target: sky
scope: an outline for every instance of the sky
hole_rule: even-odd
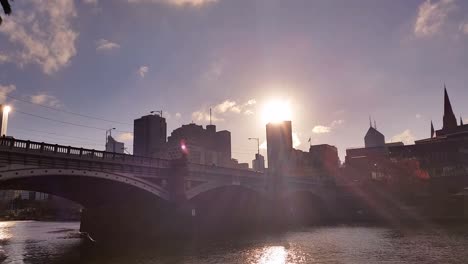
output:
[[[369,127],[370,115],[388,142],[403,141],[407,144],[430,135],[430,120],[437,129],[441,127],[443,110],[443,87],[445,82],[456,115],[461,115],[468,122],[467,86],[468,80],[468,1],[460,0],[208,0],[27,0],[17,0],[12,3],[13,15],[5,17],[0,29],[0,102],[12,105],[7,134],[17,138],[98,149],[104,149],[106,129],[116,127],[112,135],[125,142],[132,153],[133,120],[152,111],[162,110],[168,122],[168,135],[175,128],[192,122],[203,125],[209,124],[209,109],[213,108],[213,122],[219,130],[229,130],[232,134],[232,155],[242,162],[251,162],[256,152],[256,143],[247,139],[253,136],[265,142],[265,123],[263,109],[273,100],[289,105],[296,149],[308,150],[309,144],[335,144],[343,161],[346,148],[364,146],[363,137]]]

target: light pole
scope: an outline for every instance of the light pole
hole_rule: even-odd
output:
[[[1,106],[0,104],[2,114],[1,119],[0,130],[1,136],[6,136],[7,133],[8,117],[11,110],[11,108],[9,105]]]
[[[108,136],[108,135],[111,136],[112,129],[113,130],[117,129],[115,128],[109,128],[111,129],[107,129],[106,132],[106,138],[105,143],[106,141],[105,148],[107,151]]]
[[[259,138],[247,138],[250,140],[256,140],[257,142],[257,154],[260,154],[259,149]]]

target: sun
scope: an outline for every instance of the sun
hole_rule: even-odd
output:
[[[290,102],[285,100],[272,100],[265,104],[262,114],[262,120],[264,124],[271,123],[277,123],[282,121],[291,120],[292,116],[291,105],[290,107]]]

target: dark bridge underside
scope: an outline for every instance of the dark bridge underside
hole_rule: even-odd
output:
[[[164,202],[160,198],[153,194],[128,184],[105,179],[81,176],[65,177],[61,174],[56,176],[27,177],[23,178],[12,179],[0,183],[0,189],[12,189],[34,191],[46,193],[62,197],[80,204],[86,207],[93,207],[114,204],[124,204],[129,203],[134,204],[143,202],[157,204]]]
[[[272,198],[246,187],[232,185],[218,188],[199,194],[192,199],[177,205],[160,198],[154,194],[130,185],[105,179],[80,176],[66,177],[60,176],[47,176],[13,179],[0,183],[0,189],[16,189],[43,192],[59,196],[79,203],[85,207],[82,214],[81,231],[88,232],[94,239],[103,240],[117,237],[126,239],[147,237],[172,238],[179,235],[195,234],[199,236],[219,236],[223,234],[237,234],[268,230],[289,224],[299,224],[303,225],[320,222],[327,214],[323,201],[316,196],[306,192],[296,192],[283,196]]]

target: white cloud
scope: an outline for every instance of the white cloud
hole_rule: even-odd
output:
[[[259,146],[260,149],[267,149],[267,143],[265,139]]]
[[[295,148],[299,146],[300,144],[301,146],[301,142],[296,132],[293,132],[292,134],[293,148]]]
[[[235,101],[227,100],[217,105],[213,108],[214,111],[218,113],[224,113],[230,110],[234,112],[238,112],[236,110],[232,110],[235,106],[236,108],[236,103]]]
[[[215,3],[219,1],[217,0],[128,0],[129,3],[163,3],[170,4],[178,6],[183,6],[187,5],[194,6],[201,6],[210,3]]]
[[[180,119],[182,117],[181,113],[176,113],[175,116],[176,119]]]
[[[138,73],[141,78],[144,78],[147,73],[148,73],[149,69],[149,67],[147,66],[141,66],[140,68],[139,66]]]
[[[341,125],[344,123],[344,120],[340,119],[338,120],[333,120],[328,126],[322,125],[317,125],[313,127],[312,132],[316,134],[321,134],[330,133],[332,130]]]
[[[133,133],[126,132],[128,133],[122,133],[118,135],[116,139],[121,142],[128,142],[133,141]]]
[[[405,130],[399,134],[396,135],[391,138],[391,141],[394,142],[402,142],[406,144],[410,144],[414,143],[415,138],[411,131],[408,129]]]
[[[415,115],[416,118],[419,119],[423,116],[422,115],[418,113],[418,114]]]
[[[14,50],[8,53],[12,54],[9,61],[17,63],[21,67],[27,64],[35,64],[39,65],[44,73],[51,74],[59,70],[68,64],[72,57],[76,55],[75,42],[78,36],[78,32],[74,31],[71,27],[70,20],[76,16],[76,12],[73,0],[30,0],[24,2],[26,6],[16,11],[14,16],[10,16],[8,20],[5,20],[0,29],[0,33],[6,35],[10,42],[14,43]]]
[[[414,30],[414,34],[419,37],[430,36],[436,34],[440,31],[448,16],[451,11],[455,9],[455,5],[454,0],[442,0],[436,1],[426,0],[419,6],[418,15],[415,23]]]
[[[234,114],[239,114],[250,115],[255,114],[251,108],[256,103],[255,99],[249,99],[246,103],[240,104],[233,100],[228,99],[212,107],[212,115],[211,117],[212,121],[224,121],[224,118],[222,117],[231,113]],[[192,118],[197,121],[209,121],[210,119],[209,111],[209,107],[205,107],[201,109],[192,113]]]
[[[49,95],[45,94],[40,94],[36,95],[30,96],[30,100],[34,103],[48,106],[57,108],[62,106],[62,105],[58,99],[54,96]]]
[[[6,96],[12,92],[16,90],[16,89],[15,85],[9,84],[11,85],[1,85],[0,83],[0,103],[2,103],[6,102],[7,97]]]
[[[112,42],[108,40],[104,39],[99,39],[101,40],[98,40],[96,44],[97,44],[96,50],[100,51],[104,51],[116,49],[120,48],[120,45],[114,42]]]
[[[318,125],[313,127],[312,132],[316,134],[320,134],[329,133],[331,131],[331,127],[327,126]]]
[[[463,33],[468,35],[468,22],[464,22],[459,25],[459,30]]]

